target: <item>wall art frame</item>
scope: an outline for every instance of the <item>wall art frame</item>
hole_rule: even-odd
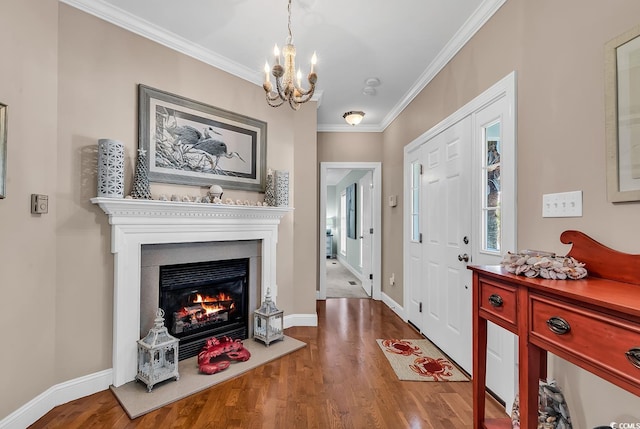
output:
[[[7,145],[7,128],[8,124],[7,117],[7,105],[0,103],[0,199],[4,199],[6,196],[6,167]]]
[[[139,147],[147,151],[148,175],[150,181],[159,182],[203,186],[218,184],[225,188],[263,192],[266,180],[266,144],[267,126],[265,122],[140,84],[139,89]]]
[[[640,25],[605,43],[605,114],[607,185],[607,197],[609,201],[614,203],[640,201]]]

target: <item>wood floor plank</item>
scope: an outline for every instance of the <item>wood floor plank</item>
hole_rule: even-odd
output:
[[[293,327],[286,330],[287,335],[307,343],[306,347],[221,384],[168,405],[131,421],[111,392],[107,390],[57,407],[32,425],[31,429],[104,429],[142,429],[173,428],[177,429],[232,428],[252,429],[301,428],[323,429],[404,428],[436,429],[472,427],[471,382],[419,382],[399,381],[375,340],[379,338],[420,338],[419,334],[381,302],[367,299],[331,299],[317,302],[318,327]],[[506,414],[500,405],[489,397],[486,417],[501,417]]]

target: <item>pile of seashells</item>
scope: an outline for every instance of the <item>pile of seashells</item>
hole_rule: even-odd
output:
[[[578,261],[572,257],[534,255],[527,253],[515,253],[507,252],[504,256],[501,264],[509,273],[513,273],[517,275],[523,275],[530,278],[539,277],[547,279],[561,280],[570,279],[577,280],[587,276],[587,271],[584,263]]]

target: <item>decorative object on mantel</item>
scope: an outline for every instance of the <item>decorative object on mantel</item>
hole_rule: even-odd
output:
[[[199,371],[204,374],[213,374],[226,369],[230,366],[231,360],[244,362],[250,359],[251,354],[243,345],[240,339],[235,340],[226,336],[219,339],[214,337],[208,339],[198,356],[198,361]]]
[[[289,175],[288,171],[280,170],[275,171],[275,194],[276,206],[281,207],[287,207],[289,204]]]
[[[214,202],[216,198],[221,200],[223,193],[223,188],[219,185],[212,185],[209,189],[208,195],[213,203],[213,200]]]
[[[98,139],[98,164],[97,197],[124,198],[124,146],[121,142],[110,139]]]
[[[280,53],[277,43],[274,48],[275,63],[271,71],[275,78],[276,84],[276,91],[272,91],[273,87],[269,75],[269,63],[265,62],[264,73],[265,71],[265,80],[263,84],[263,88],[266,93],[266,99],[270,107],[278,107],[287,102],[293,110],[298,110],[301,104],[305,103],[311,99],[314,93],[317,80],[317,75],[314,70],[315,65],[317,61],[317,57],[315,51],[311,59],[311,67],[307,79],[309,83],[309,89],[306,90],[301,87],[302,74],[299,68],[296,77],[295,63],[296,49],[293,44],[293,40],[291,28],[291,0],[288,0],[288,35],[286,43],[283,48],[284,64],[284,68],[280,63]]]
[[[518,253],[507,252],[504,256],[501,265],[509,272],[518,275],[523,275],[531,278],[539,276],[546,279],[561,280],[575,280],[583,278],[588,274],[584,263],[578,261],[572,257],[555,256],[555,254],[542,252],[522,251]]]
[[[272,169],[268,169],[267,172],[264,201],[268,206],[276,206],[275,193],[274,175]]]
[[[164,311],[159,308],[156,313],[156,317],[154,321],[154,325],[143,339],[138,340],[138,371],[135,378],[147,384],[147,389],[150,393],[154,385],[162,381],[172,378],[179,379],[178,366],[178,346],[179,340],[169,334],[167,329],[164,325]]]
[[[267,348],[271,342],[284,338],[283,329],[283,311],[277,309],[271,298],[270,292],[270,288],[267,288],[265,299],[260,308],[254,312],[254,338],[264,342]]]
[[[148,177],[148,166],[146,158],[146,149],[138,149],[138,154],[136,164],[136,168],[134,176],[133,188],[131,194],[132,197],[136,199],[152,199]]]

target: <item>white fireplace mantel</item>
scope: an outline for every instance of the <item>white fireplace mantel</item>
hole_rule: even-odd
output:
[[[135,379],[137,368],[137,343],[140,327],[140,276],[141,246],[147,244],[182,243],[247,240],[261,240],[262,245],[261,284],[261,294],[263,298],[267,288],[271,290],[272,297],[277,300],[276,267],[276,248],[278,236],[278,226],[282,218],[294,209],[287,207],[258,207],[235,205],[211,204],[131,199],[99,198],[91,198],[91,203],[98,204],[109,217],[111,228],[111,248],[114,258],[113,385],[117,387]]]

